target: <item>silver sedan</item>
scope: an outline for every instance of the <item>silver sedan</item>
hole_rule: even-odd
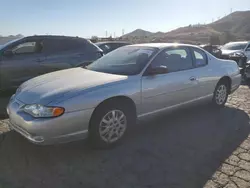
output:
[[[103,147],[107,147],[115,144],[123,138],[129,127],[135,124],[136,120],[197,102],[208,100],[212,102],[214,106],[221,107],[226,103],[228,95],[233,92],[239,87],[241,80],[239,69],[237,65],[234,61],[218,59],[207,52],[196,46],[181,44],[174,44],[142,44],[126,46],[118,49],[104,56],[85,68],[76,68],[59,71],[43,75],[30,80],[24,83],[17,89],[16,94],[12,96],[7,108],[12,128],[21,134],[33,143],[45,145],[71,141],[88,137],[94,146]]]

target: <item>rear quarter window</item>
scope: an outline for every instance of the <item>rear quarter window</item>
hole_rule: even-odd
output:
[[[205,52],[197,48],[191,48],[193,49],[194,61],[195,67],[199,67],[206,66],[208,61],[208,60],[207,56]]]
[[[103,50],[95,44],[90,41],[86,41],[86,48],[85,49],[89,51],[96,52],[102,52]]]
[[[69,38],[55,39],[51,38],[53,39],[45,39],[44,42],[44,51],[48,53],[59,53],[69,51],[73,51],[82,50],[86,48],[87,44],[86,43],[88,42],[75,38]]]

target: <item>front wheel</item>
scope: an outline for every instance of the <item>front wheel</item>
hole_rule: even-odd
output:
[[[229,92],[229,87],[227,83],[227,82],[222,81],[218,83],[215,89],[213,97],[213,104],[216,106],[220,107],[224,106],[227,100]]]
[[[127,131],[128,127],[128,125],[132,123],[131,119],[132,115],[129,109],[126,105],[122,104],[123,105],[115,105],[111,103],[112,104],[107,104],[100,107],[97,110],[93,116],[92,120],[90,124],[89,133],[89,138],[92,146],[96,148],[106,148],[114,145],[121,141]]]

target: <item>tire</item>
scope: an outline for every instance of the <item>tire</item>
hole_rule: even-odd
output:
[[[213,98],[212,102],[214,106],[219,107],[223,107],[227,101],[227,100],[229,93],[229,83],[226,81],[220,81],[217,85],[214,91]]]
[[[123,102],[109,102],[105,104],[104,104],[97,108],[92,117],[90,122],[89,131],[89,139],[90,143],[93,148],[102,149],[104,149],[115,146],[117,144],[124,138],[125,134],[128,130],[129,126],[134,123],[135,116],[132,112],[131,108],[126,104]],[[122,118],[119,125],[118,117]],[[117,120],[112,119],[113,116],[114,118],[114,113]],[[113,134],[111,138],[109,137]],[[118,137],[115,139],[116,135]],[[105,119],[105,121],[102,120]]]

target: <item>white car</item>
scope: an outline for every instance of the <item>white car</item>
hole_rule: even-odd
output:
[[[241,41],[237,42],[230,42],[221,47],[222,55],[222,57],[226,57],[233,54],[238,52],[242,52],[246,57],[247,55],[247,61],[249,61],[250,59],[250,42],[248,41]]]
[[[183,44],[174,44],[155,43],[151,44],[139,44],[126,46],[116,49],[84,68],[77,68],[54,72],[30,80],[22,84],[18,89],[16,93],[11,99],[7,108],[12,128],[34,143],[41,144],[51,144],[89,137],[92,143],[99,147],[104,147],[115,144],[121,139],[129,126],[133,126],[135,121],[159,113],[206,100],[210,101],[216,106],[221,107],[226,103],[228,95],[235,91],[239,87],[241,80],[241,76],[236,62],[229,60],[222,60],[195,46]]]

